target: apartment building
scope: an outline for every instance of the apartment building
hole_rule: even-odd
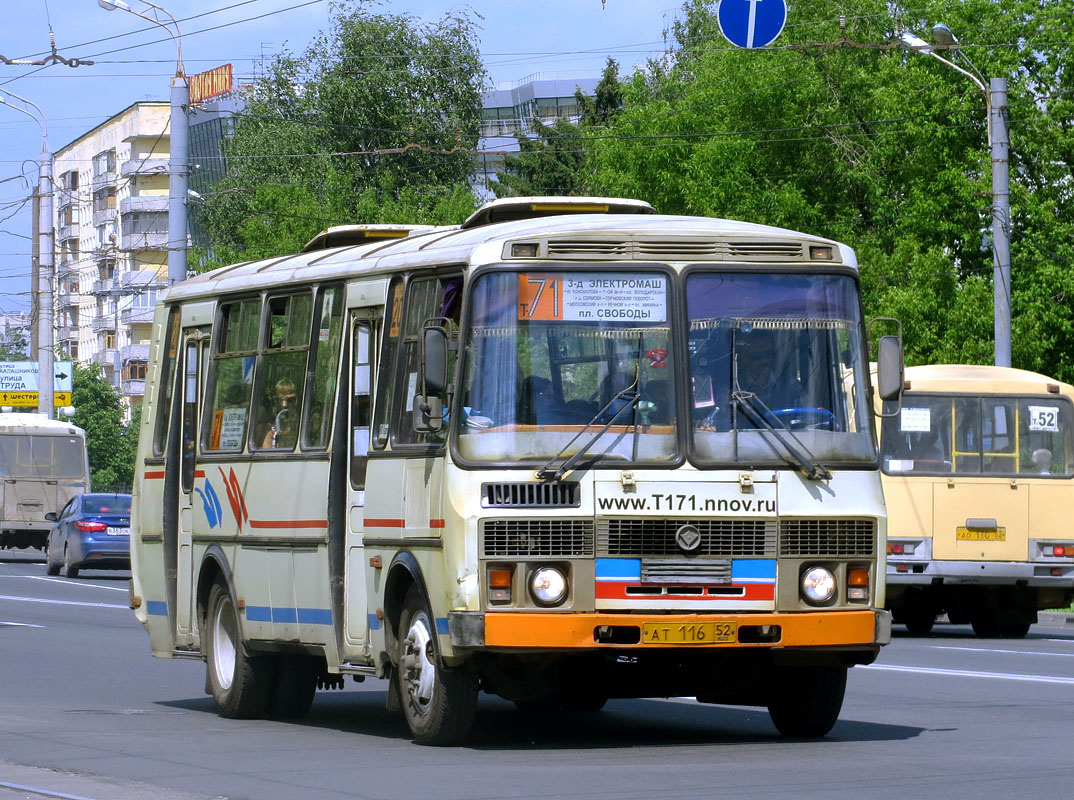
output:
[[[158,293],[167,286],[169,124],[170,110],[167,102],[137,102],[56,151],[54,173],[57,181],[56,208],[56,275],[54,289],[56,308],[56,343],[69,359],[97,363],[133,408],[143,401],[151,324]]]

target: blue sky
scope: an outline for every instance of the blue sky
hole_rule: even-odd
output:
[[[73,69],[58,63],[45,68],[0,64],[0,87],[36,103],[46,116],[50,148],[55,151],[130,104],[140,100],[167,100],[175,63],[175,45],[161,29],[120,10],[105,12],[95,0],[5,0],[0,27],[0,56],[38,59],[50,53],[49,24],[54,32],[58,52],[66,58],[92,59],[94,64]],[[486,68],[495,82],[511,82],[539,72],[553,78],[596,77],[610,54],[626,70],[663,51],[663,29],[680,4],[674,0],[476,0],[468,3],[415,0],[369,4],[375,11],[408,14],[431,22],[448,12],[468,9],[484,18],[477,21]],[[327,27],[330,0],[153,0],[179,20],[186,70],[189,75],[232,62],[238,80],[252,76],[256,60],[285,48],[300,54],[315,35]],[[36,162],[41,150],[41,129],[23,113],[0,105],[0,313],[29,309],[31,229],[28,182],[36,182]],[[136,10],[147,9],[139,0],[126,0]]]

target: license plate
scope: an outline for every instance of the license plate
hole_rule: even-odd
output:
[[[737,622],[707,622],[703,623],[642,623],[642,644],[695,644],[732,643],[737,642]]]
[[[958,527],[956,533],[956,540],[961,541],[997,541],[1001,542],[1006,541],[1005,528],[983,529],[969,529],[965,527]]]
[[[113,526],[109,526],[107,529],[107,534],[114,536],[129,536],[129,528]]]

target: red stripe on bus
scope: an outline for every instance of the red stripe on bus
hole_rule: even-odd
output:
[[[386,528],[405,528],[405,520],[401,519],[365,519],[364,523],[365,527]]]
[[[263,520],[259,521],[250,519],[248,524],[253,528],[267,528],[274,529],[297,528],[328,528],[327,520]]]
[[[760,601],[774,601],[774,584],[735,584],[730,587],[722,586],[719,588],[739,588],[743,590],[742,594],[696,594],[675,593],[675,586],[664,587],[667,594],[658,595],[644,594],[627,594],[626,587],[642,587],[638,582],[595,581],[595,597],[599,599],[620,600],[641,600],[667,603],[685,600],[694,600],[711,602]],[[652,586],[646,584],[646,589]]]
[[[430,528],[437,529],[445,527],[445,519],[435,519],[430,521]]]
[[[166,476],[164,471],[148,471],[144,473],[144,479],[162,479]]]
[[[194,473],[194,477],[197,478],[204,478],[206,474],[204,470],[196,470]]]

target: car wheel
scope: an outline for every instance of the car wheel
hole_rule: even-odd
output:
[[[206,665],[209,689],[220,714],[228,718],[247,719],[262,717],[267,712],[272,686],[274,659],[270,656],[252,656],[247,654],[241,638],[241,630],[236,606],[225,583],[218,579],[211,587],[208,604],[206,632]]]
[[[62,573],[63,577],[70,578],[77,578],[79,573],[79,568],[71,562],[72,557],[69,546],[65,545],[64,550]]]
[[[399,694],[406,720],[415,741],[420,744],[445,745],[457,743],[466,737],[472,726],[476,714],[479,679],[475,673],[446,668],[440,664],[435,643],[436,629],[430,613],[416,588],[412,586],[406,596],[400,621],[396,672]]]
[[[60,572],[60,564],[52,560],[52,551],[51,542],[49,539],[46,543],[46,573],[50,576],[57,576]]]

